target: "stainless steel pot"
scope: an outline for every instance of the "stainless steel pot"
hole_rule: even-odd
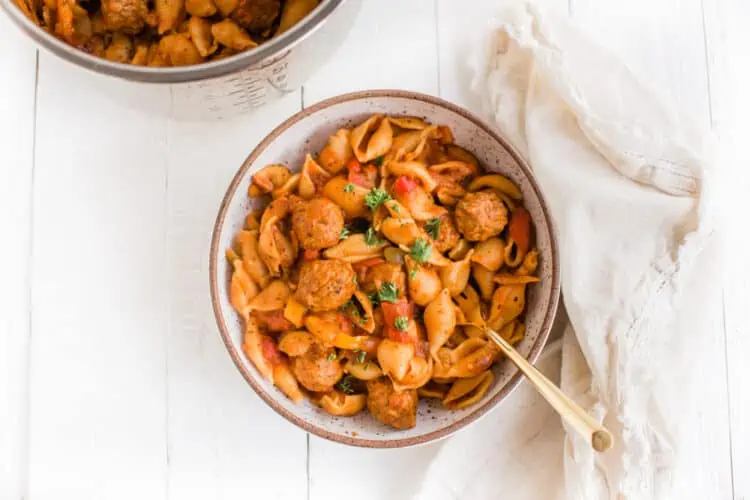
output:
[[[88,70],[134,82],[172,84],[173,108],[185,111],[186,107],[193,107],[192,111],[184,114],[190,117],[222,117],[248,111],[295,90],[341,45],[353,22],[359,9],[359,0],[323,0],[319,6],[290,30],[256,48],[228,58],[192,66],[157,68],[121,64],[90,55],[67,44],[43,30],[25,16],[12,0],[0,0],[0,5],[22,30],[44,48],[62,58]]]

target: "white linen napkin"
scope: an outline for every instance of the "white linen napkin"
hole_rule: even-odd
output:
[[[707,331],[685,332],[705,325],[695,301],[681,299],[681,292],[697,270],[716,278],[703,251],[713,239],[712,168],[702,137],[678,113],[661,103],[626,66],[590,42],[565,19],[541,13],[526,4],[502,14],[484,47],[486,54],[476,66],[475,87],[497,125],[529,159],[559,228],[564,303],[571,321],[563,337],[561,376],[562,388],[613,431],[617,445],[609,454],[597,456],[586,442],[569,430],[563,439],[558,418],[547,418],[551,412],[526,383],[521,390],[524,394],[446,442],[429,467],[416,498],[433,500],[442,498],[621,499],[682,498],[677,492],[700,492],[698,463],[687,464],[683,442],[690,429],[685,420],[691,399],[689,368]]]

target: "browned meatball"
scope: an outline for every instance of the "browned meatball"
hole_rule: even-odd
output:
[[[370,293],[377,292],[384,283],[391,282],[395,284],[401,294],[405,293],[406,287],[406,276],[402,266],[400,264],[386,263],[380,263],[368,269],[364,282],[362,284],[362,288],[365,292]]]
[[[240,0],[237,6],[232,12],[232,18],[240,25],[251,32],[259,34],[271,28],[280,11],[281,4],[281,0]]]
[[[441,253],[443,253],[454,248],[460,239],[460,236],[453,221],[451,216],[449,214],[445,214],[440,217],[440,224],[437,239],[433,240],[433,245],[435,249]],[[421,227],[425,227],[423,223]]]
[[[500,233],[504,228],[508,221],[507,209],[498,196],[490,191],[481,191],[473,193],[469,193],[457,204],[455,214],[457,229],[468,241],[483,241]]]
[[[339,240],[344,227],[344,221],[341,209],[333,202],[324,198],[318,198],[305,202],[295,203],[292,218],[293,228],[298,238],[300,246],[309,250],[318,250],[335,245]]]
[[[301,356],[293,357],[291,361],[291,367],[294,374],[298,381],[307,389],[314,392],[329,392],[333,387],[343,376],[343,370],[339,361],[333,358],[334,349],[330,347],[324,347],[317,343],[313,343],[311,347]]]
[[[298,286],[294,297],[313,312],[327,311],[339,308],[347,302],[354,292],[356,287],[354,270],[350,264],[339,260],[316,260],[303,265],[300,272]]]
[[[416,426],[416,418],[418,399],[416,390],[406,390],[399,392],[394,389],[392,383],[388,377],[382,377],[367,382],[367,407],[373,418],[382,423],[398,429],[408,429]]]
[[[132,34],[137,33],[143,29],[146,23],[146,18],[148,14],[148,9],[146,0],[101,0],[101,6],[104,22],[108,30],[115,31],[120,31]]]

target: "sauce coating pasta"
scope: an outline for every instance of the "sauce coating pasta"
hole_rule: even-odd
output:
[[[521,190],[500,174],[487,174],[473,154],[455,144],[451,130],[415,118],[374,115],[354,128],[338,130],[318,155],[308,154],[297,175],[282,165],[268,165],[253,176],[249,196],[270,198],[265,210],[250,215],[227,255],[233,270],[230,285],[233,305],[246,323],[244,352],[262,374],[295,402],[306,398],[332,415],[346,417],[367,410],[374,419],[397,430],[416,426],[419,398],[439,398],[447,409],[461,409],[481,401],[495,379],[491,369],[501,353],[485,332],[489,326],[515,345],[523,339],[527,288],[535,283],[538,260],[530,214],[524,208]]]

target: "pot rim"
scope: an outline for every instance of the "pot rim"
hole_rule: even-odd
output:
[[[303,19],[283,34],[255,48],[225,59],[188,66],[162,68],[138,66],[110,61],[90,54],[71,46],[40,28],[19,9],[12,0],[0,0],[0,8],[5,11],[13,22],[43,48],[76,65],[103,74],[137,82],[167,84],[193,82],[228,75],[250,67],[265,67],[264,62],[270,63],[285,55],[291,49],[316,31],[334,11],[348,0],[325,0]]]

